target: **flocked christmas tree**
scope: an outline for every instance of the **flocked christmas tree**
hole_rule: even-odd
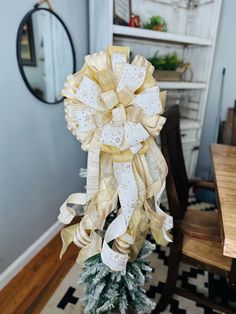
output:
[[[146,296],[146,291],[144,287],[145,282],[151,279],[151,274],[152,270],[147,259],[155,249],[156,245],[146,240],[136,260],[128,262],[125,270],[121,272],[113,272],[102,262],[100,254],[90,258],[84,263],[83,272],[79,275],[78,284],[79,286],[83,286],[85,290],[85,295],[82,301],[84,305],[84,314],[90,314],[111,313],[117,311],[121,314],[126,314],[131,307],[134,310],[138,313],[150,313],[155,307],[155,303]],[[114,219],[117,213],[115,211],[107,217],[104,232]],[[87,178],[87,169],[80,168],[80,178]]]
[[[150,273],[152,270],[147,261],[147,257],[152,253],[156,246],[149,241],[145,241],[143,247],[136,260],[127,263],[126,269],[121,272],[112,272],[101,260],[100,254],[93,257],[86,261],[84,267],[83,271],[79,278],[78,285],[85,285],[85,295],[82,301],[84,302],[84,314],[94,314],[118,312],[122,314],[127,313],[130,308],[134,310],[138,313],[148,313],[155,308],[155,303],[146,296],[146,291],[143,287],[145,283],[150,277]]]

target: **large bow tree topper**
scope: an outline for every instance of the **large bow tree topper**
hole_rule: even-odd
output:
[[[80,249],[78,261],[82,262],[94,255],[100,253],[104,263],[113,270],[120,271],[124,269],[128,260],[135,259],[150,229],[157,243],[166,244],[171,240],[168,232],[172,227],[172,218],[163,212],[158,205],[158,201],[164,189],[167,170],[165,161],[153,138],[158,136],[165,122],[165,118],[161,116],[165,101],[165,92],[160,92],[158,85],[152,75],[154,68],[147,60],[139,55],[129,65],[129,47],[110,46],[107,50],[86,56],[83,68],[77,73],[68,77],[62,93],[65,97],[65,111],[68,128],[82,144],[82,149],[88,151],[87,176],[87,194],[77,193],[73,194],[65,201],[60,210],[59,220],[66,224],[70,223],[75,215],[75,205],[84,205],[85,212],[81,222],[63,229],[62,234],[63,245],[62,255],[70,243],[74,242]],[[104,225],[109,214],[116,211],[116,216],[104,233]]]

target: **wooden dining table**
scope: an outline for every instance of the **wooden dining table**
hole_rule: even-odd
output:
[[[219,144],[211,144],[211,152],[213,164],[213,174],[216,187],[217,199],[220,216],[221,233],[221,237],[223,246],[223,255],[236,259],[236,146],[231,146]]]

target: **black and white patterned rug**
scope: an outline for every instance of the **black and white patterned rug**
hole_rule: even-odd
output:
[[[79,302],[82,292],[81,288],[76,289],[76,282],[78,278],[80,270],[79,265],[74,265],[55,292],[42,311],[41,314],[82,314],[83,312],[80,302]],[[158,301],[163,290],[168,268],[168,262],[169,248],[157,246],[155,251],[150,258],[150,263],[153,269],[152,280],[146,284],[147,295],[156,302]],[[197,292],[207,296],[208,294],[208,273],[201,270],[182,263],[179,272],[178,281],[177,285],[193,292]],[[171,302],[163,313],[186,314],[211,314],[220,313],[220,312],[201,306],[195,302],[185,298],[175,295],[174,296]],[[215,275],[211,282],[214,289],[214,295],[218,300],[222,300],[236,306],[236,297],[232,291],[228,288],[226,280],[216,276]],[[200,210],[214,210],[214,206],[207,203],[197,203],[194,199],[190,199],[190,208]]]

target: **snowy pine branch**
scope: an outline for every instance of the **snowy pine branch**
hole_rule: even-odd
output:
[[[85,262],[85,266],[77,284],[85,286],[85,296],[83,300],[85,306],[84,311],[85,314],[98,314],[111,313],[118,311],[122,314],[126,314],[129,306],[136,310],[138,314],[148,313],[155,308],[155,303],[146,296],[146,292],[143,286],[148,277],[149,274],[152,270],[146,259],[156,247],[148,241],[145,241],[143,247],[136,260],[127,263],[125,271],[121,272],[113,272],[104,264],[102,262],[100,255],[96,255]]]

